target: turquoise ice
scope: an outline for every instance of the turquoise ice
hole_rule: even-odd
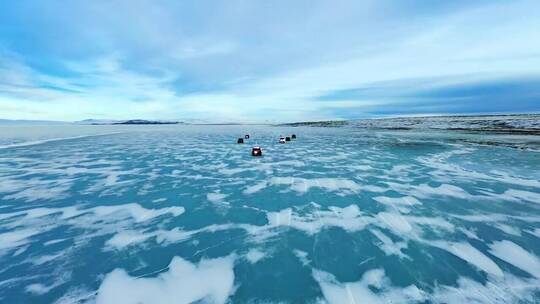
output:
[[[539,137],[439,131],[379,131],[350,128],[294,128],[263,126],[172,126],[89,126],[3,127],[0,131],[0,302],[7,303],[453,303],[540,303],[540,141]],[[261,145],[264,157],[251,157],[251,146]],[[278,137],[298,134],[297,139],[280,145]],[[252,134],[244,145],[235,142],[246,133]]]

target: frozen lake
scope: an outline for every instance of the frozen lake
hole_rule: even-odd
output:
[[[530,135],[504,135],[439,131],[390,131],[349,128],[325,128],[253,126],[0,126],[0,303],[430,303],[540,303],[540,137]],[[298,134],[296,141],[278,144],[279,135]],[[258,143],[263,149],[263,158],[251,157],[251,147]],[[236,144],[236,139],[248,133],[252,136],[245,145]]]

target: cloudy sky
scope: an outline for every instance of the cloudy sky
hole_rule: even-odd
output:
[[[540,1],[427,0],[275,1],[90,1],[20,0],[0,3],[0,118],[65,120],[96,119],[199,119],[209,121],[270,122],[428,114],[470,113],[540,112]]]

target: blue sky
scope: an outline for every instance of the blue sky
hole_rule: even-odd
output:
[[[20,0],[0,3],[0,118],[65,120],[96,119],[190,119],[212,121],[272,122],[410,115],[525,112],[540,112],[540,1],[425,1],[413,0],[395,1],[375,0],[329,1],[90,1]]]

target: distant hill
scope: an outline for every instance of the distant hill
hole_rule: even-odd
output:
[[[103,125],[112,124],[120,121],[116,120],[113,120],[99,119],[87,119],[83,120],[74,122],[75,124],[90,125]]]
[[[84,120],[75,122],[76,124],[89,125],[143,125],[178,124],[183,124],[183,122],[173,121],[150,120],[137,119],[125,120],[109,120],[89,119]]]
[[[179,122],[175,121],[155,121],[136,119],[132,119],[134,120],[130,120],[118,122],[111,123],[113,124],[118,125],[152,125],[171,124],[179,124]]]

